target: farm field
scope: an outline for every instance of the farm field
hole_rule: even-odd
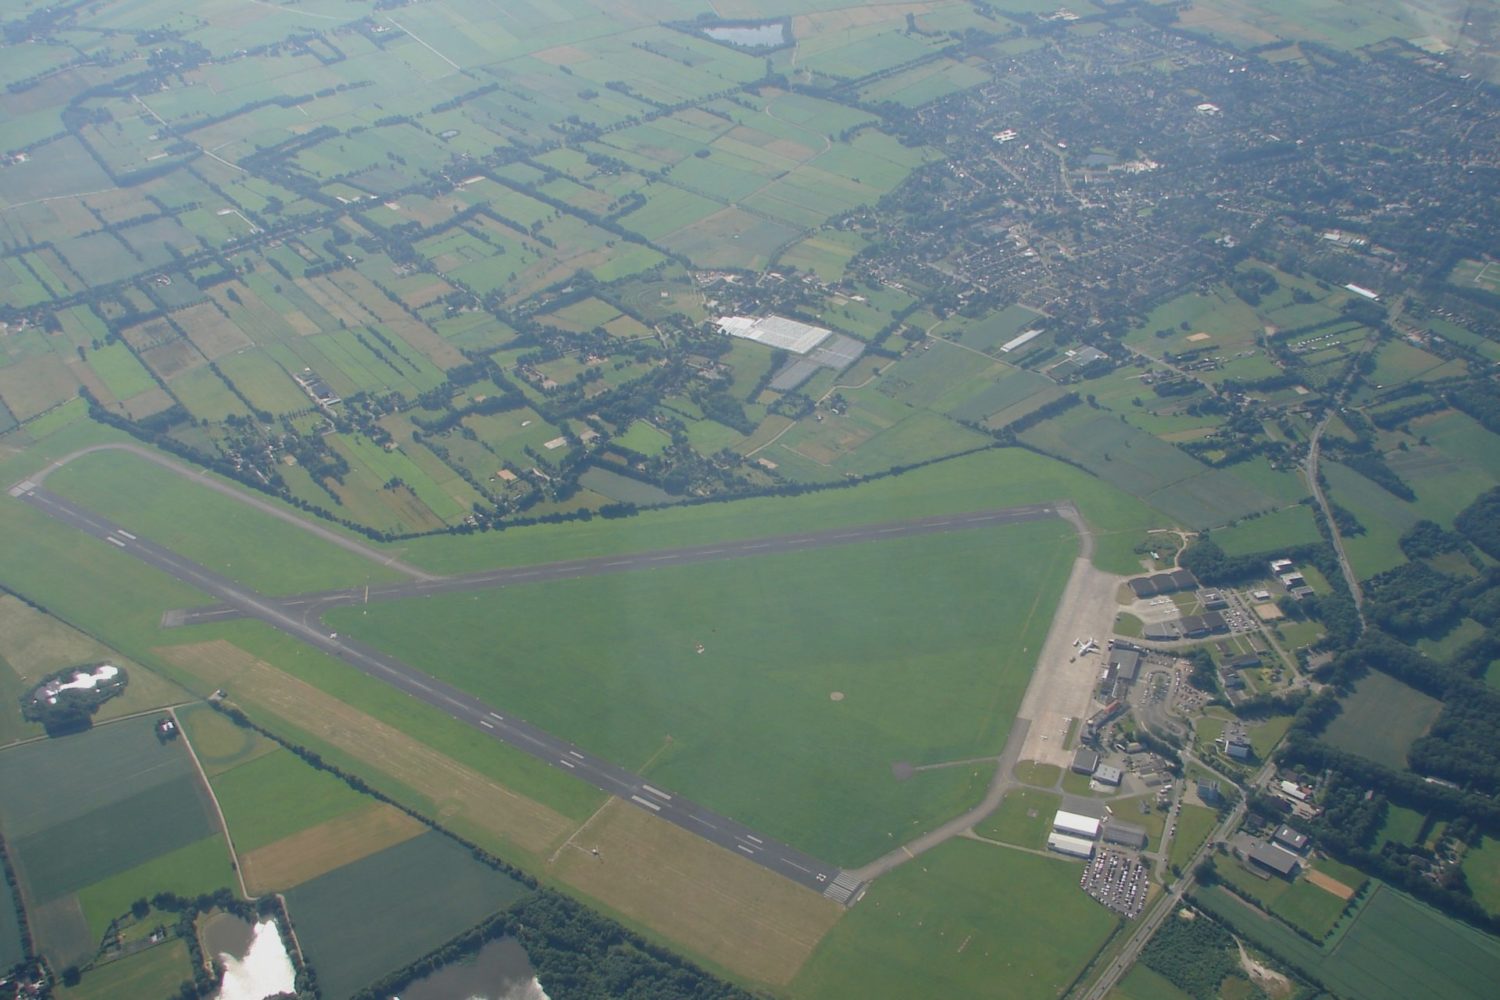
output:
[[[1289,929],[1267,919],[1219,887],[1197,894],[1196,900],[1250,942],[1306,970],[1339,995],[1366,1000],[1401,1000],[1415,993],[1464,1000],[1489,996],[1491,979],[1500,971],[1500,943],[1382,884],[1375,889],[1351,925],[1334,942],[1319,948]]]
[[[1027,682],[1051,606],[1076,552],[1068,525],[1045,521],[998,528],[598,577],[336,611],[329,625],[397,655],[626,767],[639,768],[669,742],[672,749],[647,771],[652,780],[823,856],[851,862],[875,856],[898,830],[909,834],[958,809],[978,791],[963,768],[924,772],[894,787],[889,770],[893,762],[932,763],[998,752]],[[788,774],[802,787],[822,789],[817,795],[791,792]],[[587,620],[574,620],[580,608],[597,609]],[[419,635],[412,630],[413,614],[426,623]],[[607,676],[588,665],[610,662]],[[497,671],[496,644],[506,651]]]
[[[286,894],[289,911],[308,960],[317,968],[320,988],[328,996],[348,996],[381,976],[414,960],[486,917],[512,905],[528,893],[522,885],[474,860],[463,847],[438,833],[427,833],[296,887]]]
[[[121,997],[167,997],[174,994],[182,982],[191,980],[192,966],[186,941],[173,937],[165,943],[85,973],[78,986],[70,988],[60,986],[54,994],[59,1000],[110,1000]]]
[[[155,880],[153,874],[172,874],[171,888],[195,895],[228,884],[233,876],[185,746],[158,741],[151,718],[137,718],[100,726],[84,734],[11,748],[0,754],[0,822],[28,904],[39,915],[33,927],[39,949],[61,968],[97,947],[97,932]]]
[[[1298,505],[1279,510],[1256,518],[1244,520],[1234,526],[1213,532],[1213,540],[1230,556],[1264,553],[1306,544],[1316,544],[1321,540],[1311,507]]]
[[[1385,674],[1373,671],[1357,682],[1353,694],[1341,701],[1341,712],[1326,728],[1322,737],[1332,745],[1397,770],[1406,769],[1406,755],[1411,745],[1436,719],[1441,709],[1440,702]]]
[[[1005,982],[1008,996],[1020,1000],[1053,998],[1108,939],[1117,919],[1077,889],[1080,865],[959,839],[948,842],[878,881],[858,905],[827,935],[790,988],[790,996],[799,1000],[861,996],[978,996]]]

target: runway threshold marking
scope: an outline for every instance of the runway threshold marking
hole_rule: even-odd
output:
[[[754,855],[756,851],[742,844],[738,844],[734,845],[740,850],[748,855]]]
[[[672,796],[648,784],[643,784],[642,787],[644,791],[667,801],[671,800]]]
[[[558,762],[562,765],[572,769],[576,768],[576,764],[566,758],[559,758]]]
[[[117,533],[121,536],[132,541],[137,540],[137,536],[123,529],[117,529]]]
[[[569,750],[568,752],[571,756],[580,760],[584,759],[584,755],[578,752],[573,750]]]
[[[661,806],[653,802],[638,795],[632,794],[630,797],[632,801],[655,812],[660,812]]]
[[[479,720],[481,725],[489,729],[495,729],[494,725],[490,721],[483,719]]]
[[[114,537],[109,537],[107,539],[110,543],[122,548],[126,548],[126,543],[123,541]]]

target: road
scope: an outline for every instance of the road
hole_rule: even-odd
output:
[[[846,526],[814,532],[764,537],[481,571],[463,575],[315,592],[270,599],[284,610],[295,614],[311,625],[326,611],[338,605],[396,600],[652,569],[729,559],[761,556],[879,540],[910,537],[1033,520],[1056,516],[1053,506],[1029,505],[961,514],[943,515],[865,526]],[[165,623],[174,626],[220,621],[241,616],[246,612],[229,602],[217,605],[169,612]]]
[[[1339,529],[1319,480],[1318,466],[1320,455],[1320,439],[1333,414],[1331,410],[1317,425],[1310,439],[1305,474],[1314,496],[1328,524],[1331,538],[1340,567],[1356,609],[1362,631],[1365,625],[1363,610],[1363,596],[1359,581],[1346,555]]]
[[[586,753],[572,743],[508,714],[383,652],[326,630],[319,617],[326,608],[359,600],[385,600],[776,553],[880,539],[907,537],[1056,516],[1053,506],[1036,505],[865,526],[570,561],[383,585],[287,598],[267,597],[40,486],[35,476],[14,486],[9,493],[27,504],[219,600],[212,608],[168,614],[174,625],[250,616],[426,703],[494,739],[507,744],[776,873],[849,906],[859,898],[866,880],[778,841],[692,801],[655,786],[629,770]]]
[[[1212,850],[1215,843],[1226,838],[1237,829],[1246,812],[1246,797],[1242,796],[1223,821],[1215,828],[1183,868],[1182,875],[1169,891],[1163,895],[1142,919],[1111,962],[1079,1000],[1102,1000],[1134,964],[1141,950],[1164,921],[1177,911],[1182,900],[1196,885],[1195,873],[1199,864]],[[1252,781],[1251,788],[1260,788],[1275,771],[1275,764],[1268,760]]]
[[[353,539],[337,531],[298,516],[279,503],[262,499],[247,490],[230,485],[204,470],[191,468],[146,447],[128,443],[108,443],[87,447],[61,457],[11,490],[11,495],[17,495],[28,486],[41,486],[49,475],[58,468],[86,455],[108,451],[121,451],[129,453],[216,492],[310,533],[345,550],[418,579],[434,579],[434,575],[403,562],[387,553]]]
[[[278,603],[140,536],[115,523],[37,485],[32,481],[21,483],[10,492],[33,507],[213,597],[245,616],[257,619],[361,671],[447,713],[450,717],[559,769],[774,872],[845,904],[857,898],[862,883],[840,869],[691,801],[654,786],[627,769],[581,751],[578,747],[516,717],[503,714],[484,702],[375,649],[328,632]]]

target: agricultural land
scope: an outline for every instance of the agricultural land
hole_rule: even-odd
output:
[[[1500,967],[1500,11],[1495,0],[1165,0],[655,1],[300,0],[23,3],[0,12],[0,861],[0,999],[216,996],[222,970],[264,945],[298,1000],[418,996],[431,974],[463,975],[504,939],[511,978],[559,996],[1172,998],[1488,996]]]

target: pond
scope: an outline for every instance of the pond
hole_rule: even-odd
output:
[[[712,39],[745,49],[763,48],[773,48],[784,44],[788,41],[785,21],[774,21],[755,24],[744,24],[729,26],[724,25],[703,28],[703,33]]]
[[[425,977],[410,984],[400,992],[401,1000],[549,1000],[537,979],[524,949],[513,938],[503,938],[488,943],[472,956],[441,968]]]
[[[265,920],[253,925],[228,913],[218,913],[206,919],[201,933],[204,952],[216,956],[226,971],[216,1000],[261,1000],[295,989],[295,970],[274,921]]]

